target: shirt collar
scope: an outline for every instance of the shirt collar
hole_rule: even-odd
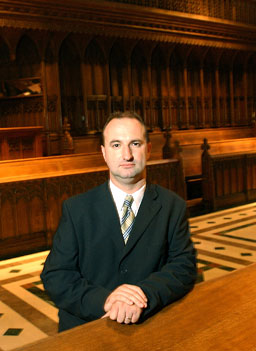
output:
[[[133,211],[135,215],[135,217],[137,213],[143,198],[146,186],[146,184],[143,185],[140,189],[135,192],[131,194],[125,192],[119,188],[115,185],[113,183],[110,179],[109,182],[109,186],[115,203],[119,214],[122,210],[123,205],[124,201],[126,195],[132,195],[134,199],[132,206]]]

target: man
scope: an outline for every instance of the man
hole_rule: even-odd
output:
[[[186,206],[185,201],[172,192],[157,185],[146,183],[146,162],[150,155],[151,145],[148,139],[146,127],[142,119],[134,113],[126,112],[112,114],[107,121],[103,130],[102,154],[109,168],[109,181],[85,193],[72,197],[64,202],[62,217],[54,240],[52,249],[47,259],[41,276],[46,290],[59,309],[59,330],[62,331],[99,318],[110,318],[124,324],[141,322],[167,305],[185,295],[193,286],[196,276],[196,264],[195,253],[190,237],[186,215]]]

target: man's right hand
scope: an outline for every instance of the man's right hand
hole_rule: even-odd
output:
[[[116,302],[112,304],[111,309],[103,316],[101,317],[104,318],[108,317],[112,320],[114,320],[120,323],[126,323],[124,324],[136,323],[139,319],[143,309],[139,307],[135,304],[131,305],[129,305],[124,302],[116,301]]]
[[[123,284],[115,289],[107,298],[105,302],[104,307],[105,312],[108,312],[111,308],[114,303],[118,301],[127,303],[128,305],[132,305],[134,304],[140,308],[142,308],[142,309],[147,307],[147,298],[142,289],[135,285],[125,284]]]

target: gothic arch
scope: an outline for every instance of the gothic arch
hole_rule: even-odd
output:
[[[123,90],[124,88],[124,76],[126,75],[127,65],[127,60],[124,54],[122,49],[118,43],[115,43],[111,49],[110,54],[109,60],[110,82],[110,87],[111,95],[114,96],[123,96],[124,92]]]
[[[10,51],[8,46],[5,40],[0,36],[0,75],[2,80],[5,80],[9,78],[9,71],[10,55]],[[4,84],[3,82],[0,87],[0,96],[2,96],[6,95]]]
[[[172,125],[172,128],[176,129],[181,127],[182,121],[184,118],[185,111],[184,90],[184,80],[183,73],[184,65],[182,56],[177,48],[175,47],[170,57],[169,66],[170,78],[169,76],[170,82],[170,92],[169,90],[170,98],[170,109]]]
[[[36,43],[25,33],[20,39],[17,44],[16,51],[16,60],[17,76],[18,78],[35,77],[41,77],[41,69],[40,65],[41,61]]]
[[[70,37],[66,37],[63,41],[60,47],[59,54],[59,72],[60,82],[61,102],[62,118],[67,117],[69,122],[71,126],[71,133],[74,135],[79,135],[84,133],[83,119],[82,118],[84,109],[83,104],[83,98],[81,80],[81,70],[80,66],[81,62],[79,54],[74,43]]]
[[[105,94],[107,93],[106,74],[105,69],[106,59],[103,51],[96,39],[92,39],[88,45],[85,51],[84,59],[86,70],[87,91],[88,95],[94,95]]]
[[[131,108],[135,110],[139,115],[143,116],[145,121],[148,126],[152,127],[151,115],[149,115],[150,95],[150,91],[151,83],[149,80],[148,70],[148,66],[147,61],[142,48],[138,43],[134,48],[131,54],[131,92],[132,96],[131,101]]]
[[[158,126],[162,129],[166,129],[169,124],[168,117],[168,99],[167,68],[166,59],[160,46],[156,46],[152,52],[151,61],[151,78],[153,106],[153,111],[154,115],[153,117],[155,121],[157,126]]]

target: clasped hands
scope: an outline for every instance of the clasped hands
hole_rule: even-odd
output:
[[[115,289],[107,298],[104,305],[104,310],[106,313],[101,317],[104,318],[109,317],[110,319],[115,320],[119,323],[126,323],[124,324],[136,323],[139,319],[143,309],[147,307],[147,298],[142,289],[135,285],[123,284]]]

